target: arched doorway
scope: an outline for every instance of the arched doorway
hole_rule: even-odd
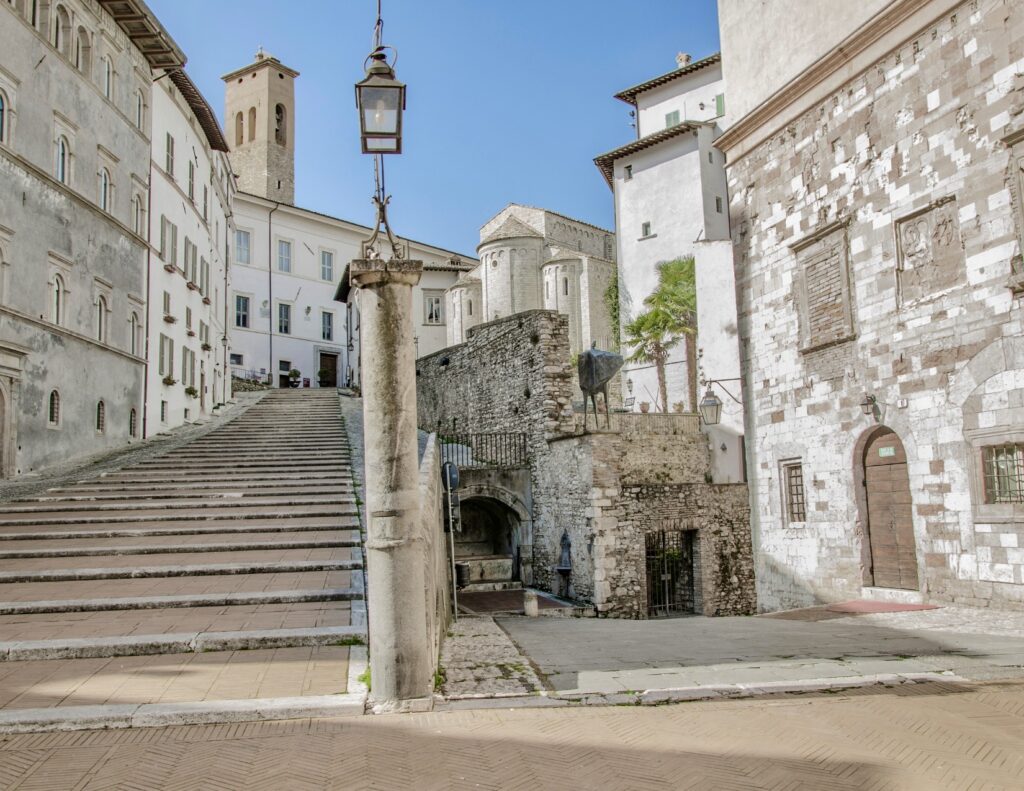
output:
[[[902,442],[893,430],[884,426],[879,426],[866,434],[858,444],[862,449],[856,460],[858,477],[863,485],[863,497],[861,511],[865,542],[865,583],[872,586],[910,590],[919,590],[918,566],[912,514],[913,505],[910,488],[906,453]]]
[[[494,498],[474,496],[462,499],[460,504],[461,522],[461,531],[456,534],[455,545],[456,563],[465,563],[469,569],[469,587],[481,590],[499,590],[520,586],[520,520],[518,514],[509,506]]]

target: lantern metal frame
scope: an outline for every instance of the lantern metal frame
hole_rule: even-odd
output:
[[[720,424],[722,407],[724,403],[717,395],[712,386],[717,385],[736,403],[742,405],[742,401],[730,392],[723,382],[737,382],[742,380],[736,378],[730,379],[702,379],[701,384],[706,385],[707,389],[697,408],[699,414],[703,424],[708,426]],[[704,408],[715,410],[714,416],[715,420],[708,420]]]
[[[365,78],[354,86],[356,105],[359,111],[361,149],[363,154],[381,155],[402,154],[403,117],[406,104],[406,85],[396,78],[394,68],[397,61],[397,49],[379,43],[364,61]],[[364,92],[368,89],[380,89],[398,92],[398,101],[396,107],[396,123],[394,132],[372,132],[367,129],[366,120],[366,109],[363,104]],[[393,149],[370,148],[369,142],[374,140],[394,140],[395,145]],[[393,61],[388,64],[387,53],[389,49],[393,54]]]

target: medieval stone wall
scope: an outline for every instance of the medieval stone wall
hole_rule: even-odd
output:
[[[794,119],[728,168],[745,383],[753,417],[747,428],[748,466],[752,479],[760,607],[774,609],[859,596],[873,582],[868,519],[858,504],[860,438],[880,424],[897,432],[907,452],[920,585],[924,598],[973,604],[1024,602],[1024,568],[1004,549],[1024,537],[1022,513],[988,504],[980,483],[980,455],[985,444],[1012,441],[1023,416],[992,412],[995,402],[1010,404],[1018,390],[1008,381],[985,387],[991,377],[1012,371],[1011,380],[1023,375],[1024,360],[1009,353],[1024,327],[1020,305],[1008,283],[1019,270],[1019,199],[1024,118],[1024,5],[966,3],[937,19],[808,112]],[[802,463],[807,515],[802,520],[788,519],[781,463]],[[860,408],[867,394],[877,398],[878,409],[868,415]]]

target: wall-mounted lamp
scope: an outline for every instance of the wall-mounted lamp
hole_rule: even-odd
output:
[[[634,383],[632,379],[631,378],[627,378],[626,383],[627,389],[630,394],[632,394],[633,393]]]

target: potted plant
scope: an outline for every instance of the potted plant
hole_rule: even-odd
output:
[[[185,388],[185,394],[192,398],[198,398],[199,394],[198,390],[193,386],[189,386]]]
[[[188,337],[193,337],[197,334],[196,333],[193,329],[189,328],[186,333]]]
[[[172,324],[177,322],[177,317],[171,314],[165,314],[162,319],[167,323]]]
[[[292,388],[299,388],[300,382],[301,372],[297,369],[292,368],[288,375],[290,380],[290,384]]]
[[[639,406],[642,413],[646,414],[649,412],[651,404],[645,401],[644,402],[640,402]]]
[[[210,343],[206,342],[205,342],[201,345],[201,349],[206,352],[212,351],[212,347]]]
[[[189,280],[187,283],[187,288],[192,291],[195,291],[199,289],[198,285],[193,281]]]
[[[211,299],[207,296],[204,296],[202,300],[203,304],[206,305],[211,305],[212,303]]]
[[[168,262],[164,264],[164,268],[167,272],[171,273],[175,272],[176,268],[173,263]]]
[[[167,386],[171,386],[177,383],[176,379],[169,375],[168,375],[163,378],[162,383]]]
[[[330,386],[329,382],[331,371],[325,368],[321,368],[317,373],[319,386],[324,387]]]

